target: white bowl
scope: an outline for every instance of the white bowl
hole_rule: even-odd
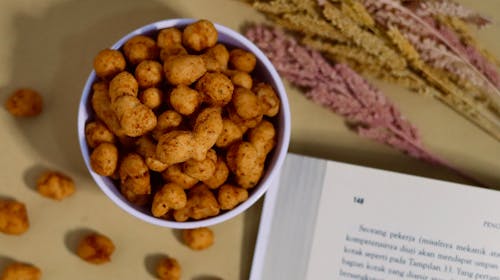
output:
[[[151,214],[149,209],[133,205],[124,198],[115,184],[110,178],[95,173],[90,166],[90,152],[85,139],[85,124],[93,115],[90,100],[92,85],[97,79],[95,71],[91,72],[84,87],[79,105],[78,118],[78,134],[80,146],[85,163],[93,179],[105,194],[117,205],[128,213],[144,221],[158,226],[181,229],[186,228],[194,228],[210,226],[217,224],[232,218],[243,212],[256,202],[267,190],[271,185],[274,178],[278,176],[287,152],[290,138],[290,114],[289,105],[285,89],[276,70],[263,52],[250,41],[236,31],[221,25],[214,23],[219,35],[218,41],[232,47],[238,47],[252,52],[257,58],[257,65],[254,72],[260,80],[264,81],[273,86],[280,98],[281,106],[277,119],[277,145],[268,158],[266,169],[258,185],[250,190],[248,199],[233,209],[222,213],[217,216],[196,221],[179,222],[166,220],[155,217]],[[177,27],[182,28],[196,19],[170,19],[152,23],[139,28],[126,35],[116,42],[111,48],[118,49],[128,40],[134,36],[142,34],[147,35],[155,34],[158,30],[170,27]]]

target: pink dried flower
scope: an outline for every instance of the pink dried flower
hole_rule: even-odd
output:
[[[393,147],[413,157],[435,164],[442,165],[453,170],[463,176],[470,179],[469,177],[429,151],[424,147],[417,130],[381,92],[370,84],[362,77],[345,64],[341,63],[331,65],[319,52],[298,44],[296,40],[289,36],[279,29],[260,25],[256,25],[246,30],[246,36],[256,44],[266,54],[282,76],[293,84],[306,90],[306,96],[316,103],[321,105],[344,117],[351,128],[355,130],[359,135]]]

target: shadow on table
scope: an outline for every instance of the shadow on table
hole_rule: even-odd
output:
[[[43,172],[48,170],[48,168],[40,164],[35,164],[26,170],[23,174],[23,180],[27,188],[31,190],[36,192],[37,190],[37,180]]]
[[[77,228],[69,231],[65,234],[64,238],[64,242],[67,249],[73,254],[77,255],[77,249],[80,242],[84,237],[92,233],[95,233],[96,231],[89,228]]]
[[[201,275],[199,276],[193,277],[192,280],[222,280],[222,278],[215,276],[205,275]],[[246,277],[245,279],[247,279]]]
[[[157,277],[156,268],[160,261],[163,259],[168,257],[168,255],[163,253],[152,253],[154,254],[149,254],[145,256],[144,263],[145,267],[147,271],[151,276],[156,278]]]
[[[305,155],[359,165],[380,169],[415,175],[425,177],[465,184],[476,185],[476,183],[459,176],[445,167],[433,165],[429,163],[407,156],[401,154],[388,148],[386,152],[379,152],[359,150],[351,147],[348,148],[340,146],[336,147],[332,145],[324,147],[316,143],[295,142],[290,144],[289,152]],[[481,179],[481,183],[486,187],[493,188],[498,178],[495,178],[491,175],[475,173],[471,175]]]
[[[9,265],[15,262],[17,261],[7,256],[1,255],[0,256],[0,273]]]
[[[240,276],[240,280],[249,279],[252,265],[253,256],[255,248],[258,232],[258,230],[263,203],[263,197],[256,202],[253,206],[243,213],[244,217],[243,234],[241,251],[242,253],[240,260],[241,264]]]
[[[69,172],[88,176],[80,153],[77,132],[77,112],[80,96],[85,82],[92,69],[93,58],[99,50],[109,47],[122,36],[142,25],[155,21],[179,16],[174,8],[158,1],[112,0],[103,1],[97,0],[76,1],[72,0],[57,3],[36,15],[20,13],[14,17],[11,24],[15,29],[13,36],[8,39],[14,42],[10,54],[11,79],[7,86],[0,89],[0,98],[3,102],[14,89],[22,87],[30,87],[39,91],[44,99],[44,109],[41,115],[35,118],[14,120],[24,135],[25,139],[41,158],[57,168],[62,168]]]

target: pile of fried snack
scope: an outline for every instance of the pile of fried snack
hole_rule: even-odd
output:
[[[273,88],[255,78],[256,56],[250,52],[219,43],[217,31],[212,23],[204,19],[188,25],[183,29],[166,28],[151,36],[139,35],[128,40],[120,50],[104,49],[94,58],[94,69],[97,77],[92,87],[91,99],[92,117],[85,125],[85,136],[91,151],[90,158],[91,167],[96,173],[114,180],[121,193],[130,203],[149,208],[153,216],[180,222],[208,218],[234,208],[248,198],[248,191],[257,185],[265,170],[266,158],[276,144],[276,117],[280,107],[280,100]],[[82,236],[75,252],[82,259],[95,265],[110,262],[115,246],[110,238],[96,231]],[[0,234],[23,235],[29,228],[28,212],[24,203],[13,199],[0,199]],[[68,176],[58,171],[48,171],[40,175],[36,183],[38,193],[50,199],[61,200],[75,193],[74,181]],[[43,102],[39,93],[31,89],[21,89],[14,92],[5,103],[6,110],[16,117],[34,117],[42,112]],[[204,250],[214,243],[214,235],[211,229],[205,227],[182,231],[183,242],[192,250]],[[40,279],[42,272],[34,265],[15,261],[6,267],[0,276],[1,280]],[[180,279],[181,267],[175,258],[166,257],[158,262],[156,272],[159,279]]]
[[[100,52],[94,60],[94,68],[98,79],[93,85],[91,101],[95,119],[86,124],[87,143],[92,150],[90,157],[91,166],[96,173],[116,179],[119,190],[128,201],[136,205],[148,207],[154,217],[183,222],[190,219],[198,220],[218,215],[222,210],[230,210],[248,198],[248,190],[256,186],[264,172],[266,157],[276,144],[275,116],[279,113],[280,101],[273,88],[268,84],[256,81],[252,75],[256,65],[256,56],[250,52],[218,43],[218,32],[210,21],[201,20],[188,25],[183,29],[169,28],[160,30],[156,36],[156,42],[151,36],[139,35],[128,40],[120,50],[107,49]]]

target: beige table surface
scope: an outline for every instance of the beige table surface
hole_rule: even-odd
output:
[[[76,112],[81,90],[91,67],[92,59],[96,53],[136,27],[162,19],[181,17],[205,18],[237,29],[247,20],[263,21],[263,17],[245,4],[235,1],[109,0],[0,0],[0,100],[4,101],[14,88],[30,86],[39,90],[45,99],[45,111],[40,117],[28,120],[13,119],[4,109],[0,109],[0,196],[19,199],[27,204],[31,225],[30,230],[20,237],[0,235],[0,269],[14,260],[34,263],[43,270],[44,279],[152,279],[151,268],[159,257],[167,254],[177,258],[183,267],[183,279],[205,280],[214,279],[244,279],[248,277],[258,224],[261,202],[237,218],[214,227],[217,243],[207,251],[193,253],[179,242],[177,233],[169,229],[155,227],[129,216],[110,202],[92,181],[81,159],[76,132]],[[289,151],[342,161],[459,182],[465,182],[446,170],[417,161],[388,148],[361,138],[348,131],[340,118],[308,101],[296,90],[287,85],[292,113],[292,140]],[[460,116],[433,99],[414,95],[402,89],[377,83],[420,129],[426,146],[491,187],[500,188],[500,144]],[[73,252],[76,242],[81,235],[90,230],[96,230],[110,236],[117,246],[112,262],[102,266],[90,265],[78,259]],[[67,172],[75,179],[78,189],[74,196],[62,202],[55,202],[39,196],[33,189],[36,176],[47,167]],[[477,33],[481,42],[500,57],[500,0],[481,1],[463,0],[463,2],[485,13],[496,21],[494,25]]]

